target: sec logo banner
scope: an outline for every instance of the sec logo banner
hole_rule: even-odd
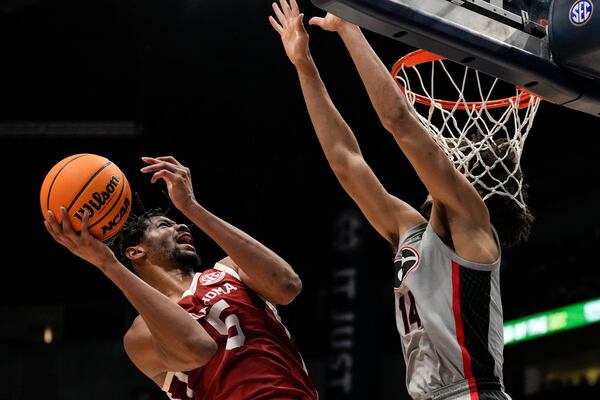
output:
[[[575,2],[572,6],[570,10],[570,20],[572,24],[579,27],[584,25],[588,23],[593,15],[594,10],[594,6],[591,0],[580,0]]]

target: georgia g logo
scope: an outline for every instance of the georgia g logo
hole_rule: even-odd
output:
[[[407,276],[409,272],[416,268],[419,264],[420,258],[419,253],[413,248],[409,246],[405,246],[400,249],[394,261],[395,278],[395,282],[394,286],[397,290],[401,286],[403,279]]]

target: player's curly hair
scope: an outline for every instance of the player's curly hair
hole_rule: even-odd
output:
[[[516,204],[513,200],[500,196],[492,196],[486,200],[490,214],[491,221],[498,233],[502,247],[507,248],[511,248],[525,241],[529,238],[534,217],[528,207],[522,208]],[[523,200],[527,202],[527,185],[523,184],[522,190]]]
[[[505,182],[504,189],[509,193],[516,193],[520,190],[525,207],[523,208],[515,201],[509,197],[496,194],[489,197],[485,200],[490,216],[491,222],[498,234],[501,246],[505,248],[510,248],[525,241],[529,238],[534,217],[527,206],[528,194],[528,185],[522,181],[523,177],[523,172],[519,168],[513,173],[514,167],[517,162],[515,154],[510,151],[510,146],[506,139],[498,139],[487,149],[478,151],[480,159],[473,157],[470,163],[463,166],[471,173],[466,176],[484,176],[474,186],[482,198],[489,192],[486,187],[493,187],[495,183],[489,176],[493,176],[499,181]],[[427,201],[420,206],[419,210],[424,217],[430,218],[432,203]],[[501,163],[495,163],[499,157],[503,158],[503,162],[507,168],[503,167]],[[485,166],[494,166],[489,169],[489,174],[483,174]],[[509,174],[511,170],[511,178],[507,179]]]
[[[166,216],[166,212],[159,208],[153,208],[155,209],[145,210],[139,215],[131,214],[120,232],[116,235],[107,243],[119,261],[124,265],[131,270],[133,270],[131,261],[126,255],[127,248],[140,244],[144,239],[146,230],[150,222],[150,218],[158,216]]]
[[[528,186],[524,181],[521,185],[522,200],[526,207],[521,207],[510,197],[499,195],[493,195],[485,200],[490,214],[491,221],[498,233],[502,248],[510,248],[525,241],[529,238],[534,217],[527,206],[528,194]],[[518,193],[518,186],[523,178],[523,172],[519,169],[513,174],[514,178],[508,179],[508,171],[500,165],[493,162],[501,155],[507,155],[503,162],[512,167],[518,162],[514,153],[510,151],[509,145],[506,139],[495,140],[495,147],[480,151],[480,156],[484,165],[495,165],[490,174],[500,181],[506,181],[504,187],[508,193]],[[483,186],[475,183],[475,187],[482,195],[487,192]],[[492,182],[487,182],[488,186],[492,186]],[[478,172],[475,167],[475,175]]]

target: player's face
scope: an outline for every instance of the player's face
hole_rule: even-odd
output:
[[[165,262],[173,264],[180,268],[187,270],[192,270],[200,265],[200,260],[193,243],[193,238],[187,225],[183,224],[177,224],[173,221],[163,216],[150,217],[149,223],[146,229],[144,242],[150,246],[149,252],[158,258],[157,262]]]

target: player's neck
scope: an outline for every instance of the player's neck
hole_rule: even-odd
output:
[[[175,269],[165,270],[164,268],[154,265],[147,264],[138,269],[138,275],[147,283],[168,297],[176,301],[178,301],[185,290],[189,289],[194,275],[193,273],[185,272],[179,269]]]

